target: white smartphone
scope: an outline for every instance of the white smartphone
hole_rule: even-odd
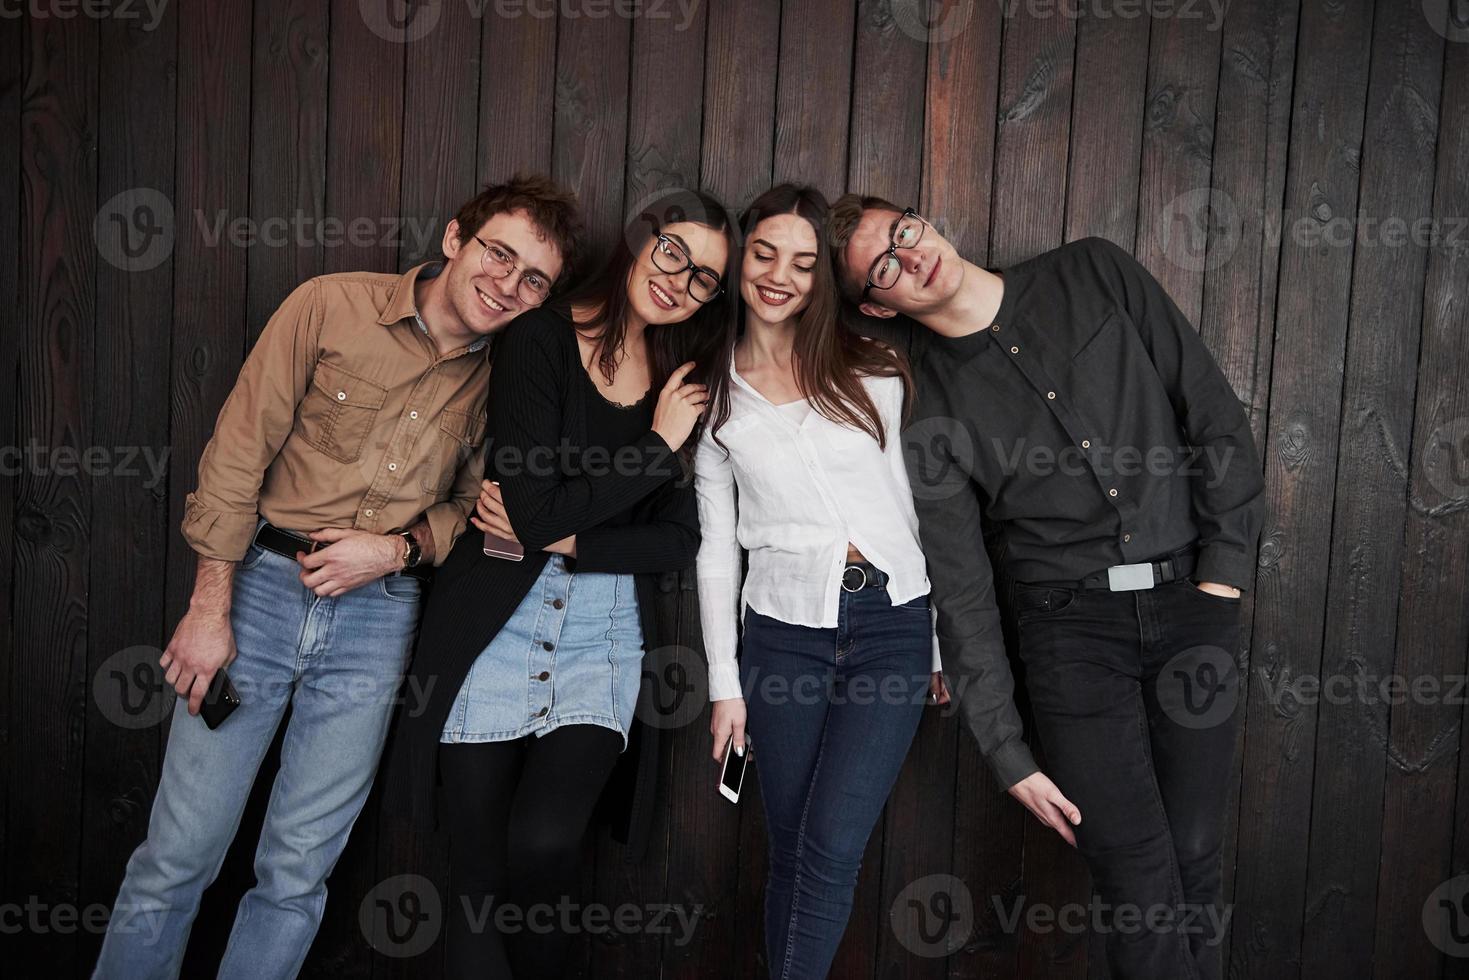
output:
[[[752,754],[751,742],[746,735],[743,755],[734,751],[732,735],[727,744],[723,759],[719,788],[720,794],[732,802],[738,802],[743,780]]]

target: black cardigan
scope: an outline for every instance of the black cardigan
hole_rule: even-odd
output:
[[[585,446],[587,384],[574,329],[565,312],[543,308],[521,315],[497,341],[488,402],[486,474],[500,481],[506,513],[527,555],[519,563],[483,555],[483,535],[470,524],[434,575],[408,676],[409,690],[427,698],[420,710],[401,711],[388,751],[385,792],[388,808],[411,817],[419,831],[433,830],[437,823],[437,751],[442,727],[473,661],[505,624],[538,577],[550,555],[541,548],[572,533],[578,535],[574,571],[635,573],[645,651],[675,643],[675,637],[660,635],[655,597],[672,589],[678,571],[692,566],[701,542],[691,475],[661,437],[650,431],[634,442],[640,466],[618,466],[601,475],[565,474],[557,446]],[[627,861],[639,861],[647,840],[656,796],[659,747],[658,729],[633,719],[629,742],[600,800],[599,815],[628,846]],[[603,523],[619,515],[627,518],[610,527]]]

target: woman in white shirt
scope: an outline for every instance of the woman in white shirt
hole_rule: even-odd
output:
[[[865,846],[906,755],[926,701],[947,702],[933,635],[924,558],[899,440],[908,368],[895,350],[843,327],[826,233],[827,203],[815,189],[783,184],[761,195],[743,215],[739,298],[743,331],[732,337],[728,372],[711,372],[708,417],[696,450],[695,479],[702,537],[697,563],[703,637],[708,657],[714,759],[744,750],[746,726],[758,750],[760,787],[767,820],[770,862],[765,901],[766,944],[772,978],[825,977],[845,928]],[[749,575],[741,575],[741,548],[749,551]],[[735,659],[743,625],[743,653]]]

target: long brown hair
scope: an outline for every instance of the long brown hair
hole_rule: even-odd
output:
[[[599,367],[609,381],[615,377],[618,356],[626,335],[627,283],[638,258],[665,225],[691,221],[723,234],[730,254],[721,280],[722,292],[710,302],[701,305],[687,320],[649,325],[644,329],[650,355],[650,372],[654,389],[661,389],[675,369],[690,359],[697,364],[686,380],[700,383],[722,370],[718,357],[726,348],[733,317],[731,301],[738,291],[731,274],[738,255],[730,214],[716,198],[700,190],[675,189],[660,195],[632,214],[611,256],[596,275],[574,288],[558,302],[567,306],[580,305],[592,308],[593,318],[575,328],[596,335]]]
[[[844,322],[827,227],[829,207],[823,195],[813,187],[785,183],[772,187],[755,199],[740,217],[741,241],[745,248],[756,225],[765,218],[792,213],[809,222],[816,233],[817,253],[809,302],[796,318],[793,357],[797,386],[816,411],[832,421],[865,431],[886,448],[886,436],[879,413],[862,381],[863,376],[900,377],[904,385],[904,413],[911,400],[912,378],[906,359],[896,350],[879,341],[855,332]],[[740,274],[734,279],[733,319],[719,368],[709,378],[709,423],[716,443],[718,430],[730,416],[730,383],[728,367],[739,332],[743,330],[745,312]]]

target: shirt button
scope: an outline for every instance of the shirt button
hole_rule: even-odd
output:
[[[340,401],[344,400],[347,396],[345,391],[339,391],[337,394],[337,399]]]
[[[364,510],[364,515],[368,517],[372,517],[374,513],[373,509],[368,509]]]
[[[416,410],[410,412],[410,419],[418,419],[418,413]]]
[[[550,675],[548,671],[542,671],[537,675],[537,679],[541,681],[545,681],[549,679]]]
[[[1117,488],[1111,488],[1108,492],[1110,496],[1115,498],[1118,494]]]
[[[554,648],[554,644],[549,641],[544,641],[542,644],[543,649],[547,651],[552,651]]]
[[[396,471],[397,467],[397,463],[389,463],[387,468],[391,471]]]
[[[1090,447],[1090,441],[1084,439],[1081,443],[1081,447],[1085,449]]]
[[[558,598],[552,601],[553,608],[558,609],[558,610],[563,608],[565,604],[563,600]]]
[[[1046,397],[1051,400],[1055,399],[1056,395],[1054,391],[1048,391]]]
[[[1019,350],[1018,346],[1012,346],[1009,351],[1013,354],[1018,354]]]
[[[990,328],[992,332],[998,332],[1000,329],[1000,323],[995,323]]]
[[[1130,542],[1131,536],[1130,532],[1123,535],[1123,543]]]

